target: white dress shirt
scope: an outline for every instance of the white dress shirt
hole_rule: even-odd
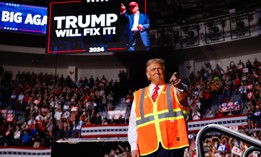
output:
[[[138,11],[135,15],[134,13],[134,20],[133,18],[134,22],[133,20],[133,25],[131,30],[134,31],[138,31],[138,28],[137,28],[139,24],[139,17],[140,13]]]

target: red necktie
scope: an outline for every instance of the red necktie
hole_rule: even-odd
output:
[[[158,91],[159,87],[157,86],[155,86],[154,91],[152,95],[152,100],[155,102],[158,95]]]

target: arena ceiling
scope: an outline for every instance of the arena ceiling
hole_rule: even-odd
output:
[[[226,16],[233,12],[238,13],[256,9],[260,8],[261,4],[261,0],[148,0],[148,10],[151,17],[152,23],[154,23],[158,26],[161,25],[166,25],[175,23],[179,25],[198,22],[202,21],[205,19],[209,19],[217,17]]]

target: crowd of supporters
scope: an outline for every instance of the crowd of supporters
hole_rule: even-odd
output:
[[[80,129],[84,125],[128,124],[128,116],[133,98],[132,93],[135,89],[131,89],[130,82],[125,71],[119,71],[119,80],[107,80],[104,76],[100,78],[93,78],[93,76],[82,78],[77,81],[72,81],[68,76],[38,73],[22,72],[13,77],[11,72],[5,71],[2,67],[0,70],[0,101],[1,117],[0,124],[0,146],[31,146],[37,148],[41,146],[50,147],[53,141],[61,138],[80,137]],[[245,64],[240,60],[236,63],[232,60],[227,69],[223,69],[217,63],[214,67],[209,63],[205,63],[201,70],[191,73],[189,78],[184,78],[183,82],[187,83],[191,94],[188,98],[189,107],[187,111],[189,121],[196,120],[233,115],[246,114],[248,118],[248,123],[247,130],[256,130],[256,136],[260,139],[261,117],[261,104],[260,98],[261,94],[260,85],[261,63],[256,59],[253,61],[248,60]],[[126,108],[126,115],[117,119],[112,117],[108,118],[108,111],[113,111],[121,98],[125,98]],[[209,153],[212,154],[216,151],[212,145]],[[120,153],[127,152],[120,148],[116,148]],[[6,117],[10,113],[15,117]],[[223,141],[224,137],[220,137],[219,141]],[[249,136],[253,133],[249,131]],[[190,155],[193,153],[188,151]]]
[[[196,73],[192,72],[189,78],[188,83],[192,94],[191,95],[188,100],[190,105],[189,111],[191,120],[196,120],[204,118],[208,118],[228,115],[245,114],[247,109],[251,108],[253,114],[252,118],[255,122],[260,128],[260,121],[254,112],[259,112],[260,100],[260,63],[256,58],[253,63],[248,60],[245,64],[240,60],[237,64],[232,60],[226,70],[222,69],[217,63],[215,67],[210,66],[212,65],[206,62],[205,66],[201,70]],[[254,128],[253,125],[248,127]]]
[[[1,115],[1,134],[3,137],[6,145],[33,145],[37,139],[38,143],[40,139],[49,143],[49,136],[58,139],[79,136],[79,131],[82,125],[92,125],[110,123],[112,124],[119,123],[119,121],[107,120],[107,111],[112,110],[120,97],[122,97],[128,93],[124,92],[120,82],[124,81],[127,79],[126,75],[124,71],[120,71],[119,77],[120,83],[116,80],[109,81],[104,77],[95,79],[93,77],[81,79],[76,82],[72,81],[69,77],[59,77],[51,74],[20,73],[15,76],[15,80],[12,80],[11,73],[2,70],[1,77],[1,104],[2,110],[7,111],[5,110],[15,111],[14,117],[10,122],[6,116]],[[14,138],[16,138],[19,142],[14,142]],[[26,138],[28,134],[30,138]]]

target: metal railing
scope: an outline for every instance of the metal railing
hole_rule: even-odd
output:
[[[243,156],[244,157],[248,156],[252,151],[257,151],[261,152],[261,141],[246,135],[228,128],[224,126],[215,124],[209,124],[201,129],[198,133],[196,137],[196,149],[198,157],[204,157],[204,153],[202,137],[208,133],[208,132],[215,131],[215,132],[217,131],[231,137],[235,138],[244,142],[251,145],[244,153]]]

